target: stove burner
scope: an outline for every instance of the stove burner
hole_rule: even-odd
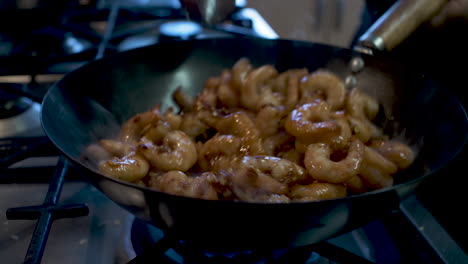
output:
[[[186,40],[191,39],[197,36],[202,31],[202,27],[197,23],[189,21],[172,21],[164,23],[160,27],[160,32],[159,41],[180,40]]]
[[[5,92],[1,92],[0,95],[2,99],[0,102],[0,138],[24,135],[36,136],[42,134],[40,119],[40,104],[32,101],[31,99],[24,97],[12,96]]]
[[[132,252],[127,252],[129,257],[133,258],[129,263],[133,264],[156,263],[166,263],[175,264],[179,263],[192,264],[210,263],[217,264],[235,264],[240,263],[244,264],[271,263],[306,263],[310,264],[327,263],[331,261],[338,261],[338,263],[357,263],[364,264],[373,263],[366,259],[337,246],[327,242],[321,242],[314,245],[300,247],[287,249],[260,249],[247,251],[222,253],[205,251],[193,244],[188,244],[182,241],[175,240],[160,230],[142,221],[135,218],[131,223],[131,227],[126,236],[131,242]]]

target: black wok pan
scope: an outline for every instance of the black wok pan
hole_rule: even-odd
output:
[[[265,248],[280,248],[311,244],[348,231],[360,226],[382,214],[398,208],[400,201],[411,192],[425,179],[434,174],[453,159],[463,147],[467,138],[468,124],[467,116],[459,101],[427,76],[380,57],[361,54],[351,50],[312,43],[284,40],[270,40],[247,38],[228,38],[224,39],[209,39],[164,43],[120,53],[90,63],[64,77],[50,89],[43,102],[42,121],[45,132],[55,144],[95,186],[111,199],[133,214],[179,239],[209,250],[225,251]],[[315,202],[280,204],[264,204],[222,201],[210,201],[176,196],[163,193],[105,176],[99,173],[95,163],[85,155],[86,146],[100,139],[115,137],[121,123],[137,113],[145,111],[159,102],[163,107],[174,106],[171,100],[171,94],[180,84],[193,96],[201,89],[205,80],[211,76],[219,75],[222,69],[229,68],[241,57],[248,57],[253,65],[274,64],[280,72],[290,68],[306,67],[311,71],[321,67],[326,67],[344,77],[348,74],[348,61],[357,56],[362,58],[366,68],[356,76],[360,87],[378,98],[386,110],[380,119],[386,130],[407,138],[409,142],[419,148],[418,156],[413,165],[403,172],[396,175],[393,187],[338,199]]]

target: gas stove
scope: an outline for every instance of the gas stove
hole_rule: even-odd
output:
[[[401,208],[354,231],[313,245],[298,248],[222,253],[207,252],[192,245],[174,240],[160,230],[137,219],[115,204],[82,178],[46,137],[41,128],[40,121],[41,101],[48,89],[65,74],[90,61],[123,51],[175,39],[181,39],[239,35],[267,38],[279,37],[257,10],[247,7],[245,1],[239,1],[237,11],[221,24],[207,27],[188,20],[178,1],[162,0],[135,1],[71,1],[58,12],[48,13],[41,9],[15,10],[16,19],[27,17],[48,17],[35,24],[21,23],[13,30],[0,22],[0,205],[1,211],[0,254],[3,263],[238,263],[468,263],[466,240],[456,232],[467,229],[457,229],[444,218],[439,217],[440,209],[431,205],[424,191],[417,192],[402,203]],[[1,20],[14,15],[2,10]]]

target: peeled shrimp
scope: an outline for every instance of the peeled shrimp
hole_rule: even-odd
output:
[[[364,181],[366,185],[373,189],[378,189],[393,186],[393,179],[392,174],[396,173],[397,169],[396,165],[373,149],[366,146],[364,150],[364,155],[363,164],[359,174]]]
[[[321,143],[309,145],[305,154],[304,162],[309,175],[318,180],[333,183],[341,183],[358,174],[360,170],[363,158],[364,146],[357,138],[350,141],[350,145],[347,151],[346,156],[343,160],[335,161],[331,160],[332,149],[329,145]]]
[[[209,171],[217,168],[216,163],[225,158],[231,160],[235,156],[242,155],[242,141],[240,138],[230,135],[217,135],[206,142],[200,147],[198,158],[198,162],[200,166],[203,171]]]
[[[133,145],[132,145],[119,141],[107,139],[104,139],[99,141],[100,145],[101,146],[108,152],[112,155],[115,156],[122,157],[127,155],[134,151],[134,149]]]
[[[234,88],[231,81],[232,77],[231,72],[226,70],[221,74],[221,82],[218,88],[217,93],[218,98],[221,103],[227,107],[231,108],[238,107],[239,105],[239,91]]]
[[[196,137],[202,136],[207,137],[206,132],[207,131],[209,127],[199,119],[198,114],[195,112],[191,112],[187,113],[184,113],[182,117],[182,121],[180,126],[180,130],[184,132],[194,141],[198,138]]]
[[[240,100],[242,105],[247,108],[251,110],[256,110],[259,106],[260,97],[260,93],[261,87],[265,81],[277,75],[278,74],[276,70],[272,65],[266,65],[251,71],[246,78],[243,86],[241,86]]]
[[[255,171],[259,175],[265,175],[269,176],[282,183],[288,184],[296,182],[302,180],[306,179],[308,176],[306,172],[303,168],[296,164],[288,160],[282,159],[277,157],[267,156],[247,156],[242,159],[242,165]]]
[[[382,137],[382,131],[375,125],[370,121],[368,119],[349,116],[348,119],[351,128],[354,135],[355,135],[363,142],[367,142],[371,139],[374,138],[378,138]]]
[[[290,200],[284,195],[287,193],[288,189],[287,185],[281,183],[269,176],[262,174],[258,174],[252,169],[243,167],[239,167],[226,174],[226,178],[230,188],[236,196],[245,201],[259,202],[285,201]]]
[[[278,132],[278,133],[269,137],[264,140],[263,141],[263,148],[264,150],[266,155],[272,156],[276,156],[284,147],[289,145],[292,149],[292,144],[290,144],[294,141],[294,137],[287,133],[283,132]]]
[[[237,91],[240,92],[242,86],[243,87],[244,86],[246,79],[248,75],[252,69],[252,67],[248,59],[244,58],[241,58],[233,65],[232,70],[232,76],[231,80],[233,88]]]
[[[178,195],[187,197],[204,199],[209,200],[217,200],[218,196],[216,191],[211,185],[206,178],[200,177],[189,177],[180,171],[170,171],[155,178],[154,188],[160,191],[175,195]]]
[[[280,107],[269,106],[265,106],[259,111],[256,117],[256,125],[260,134],[260,138],[266,138],[274,135],[278,133],[278,129],[280,128],[280,122],[284,115],[284,110]]]
[[[309,185],[297,185],[292,188],[290,195],[293,200],[308,201],[319,201],[329,199],[333,199],[343,197],[347,194],[345,186],[336,184],[328,183],[313,183]]]
[[[173,170],[186,171],[192,167],[197,160],[197,153],[195,145],[189,137],[183,131],[172,131],[163,138],[162,145],[156,145],[151,141],[143,137],[138,144],[138,149],[150,162],[154,166],[159,170],[168,171]]]
[[[379,109],[379,104],[375,99],[361,91],[361,90],[357,88],[353,88],[350,92],[347,99],[346,104],[346,109],[349,114],[354,117],[369,120],[373,120],[378,113]]]
[[[121,158],[115,157],[110,160],[102,161],[99,165],[99,169],[103,174],[119,179],[131,182],[134,182],[139,180],[146,176],[149,170],[149,164],[144,158],[139,155],[133,152],[128,155]]]
[[[286,131],[293,135],[303,142],[308,143],[326,142],[340,133],[340,127],[335,121],[330,119],[330,110],[328,104],[322,101],[315,101],[317,102],[302,105],[291,112],[286,120],[285,125]]]
[[[222,134],[228,134],[236,136],[242,139],[243,143],[243,148],[251,155],[255,155],[264,153],[260,139],[260,133],[254,123],[245,112],[236,112],[223,117],[214,117],[204,118],[203,121],[207,121],[212,126]]]
[[[179,86],[173,94],[172,96],[174,101],[179,107],[183,112],[188,112],[192,110],[194,103],[194,99],[183,90],[181,86]]]
[[[412,149],[407,145],[403,143],[395,141],[376,141],[371,143],[371,147],[375,148],[379,153],[392,162],[400,169],[404,169],[410,166],[413,162],[415,157]]]
[[[326,102],[330,105],[331,109],[335,110],[341,108],[345,102],[346,94],[346,88],[344,83],[339,77],[332,73],[328,71],[324,70],[318,70],[303,78],[300,85],[301,93],[303,98],[311,97],[315,97],[317,94],[326,96],[325,97]]]
[[[160,107],[159,105],[146,112],[141,113],[133,117],[127,121],[123,124],[120,133],[120,138],[123,142],[128,143],[135,143],[141,136],[142,131],[148,126],[153,123],[161,119]]]
[[[359,175],[355,175],[357,176],[354,176],[344,182],[348,189],[356,193],[363,193],[368,191],[366,184],[363,180]]]

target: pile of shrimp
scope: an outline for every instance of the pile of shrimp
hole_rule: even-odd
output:
[[[105,175],[145,186],[170,194],[210,200],[227,200],[270,203],[332,199],[392,186],[393,176],[400,170],[407,168],[414,161],[414,153],[408,145],[388,138],[373,121],[379,112],[379,102],[356,87],[348,91],[342,79],[332,72],[322,69],[310,72],[306,69],[291,69],[280,73],[272,64],[254,68],[246,58],[242,58],[230,69],[223,70],[221,75],[207,79],[200,94],[195,98],[190,97],[180,86],[174,93],[172,97],[181,110],[177,112],[170,108],[164,112],[158,105],[147,111],[134,116],[123,124],[118,139],[104,139],[99,142],[100,147],[106,151],[106,158],[99,162],[99,170]]]

